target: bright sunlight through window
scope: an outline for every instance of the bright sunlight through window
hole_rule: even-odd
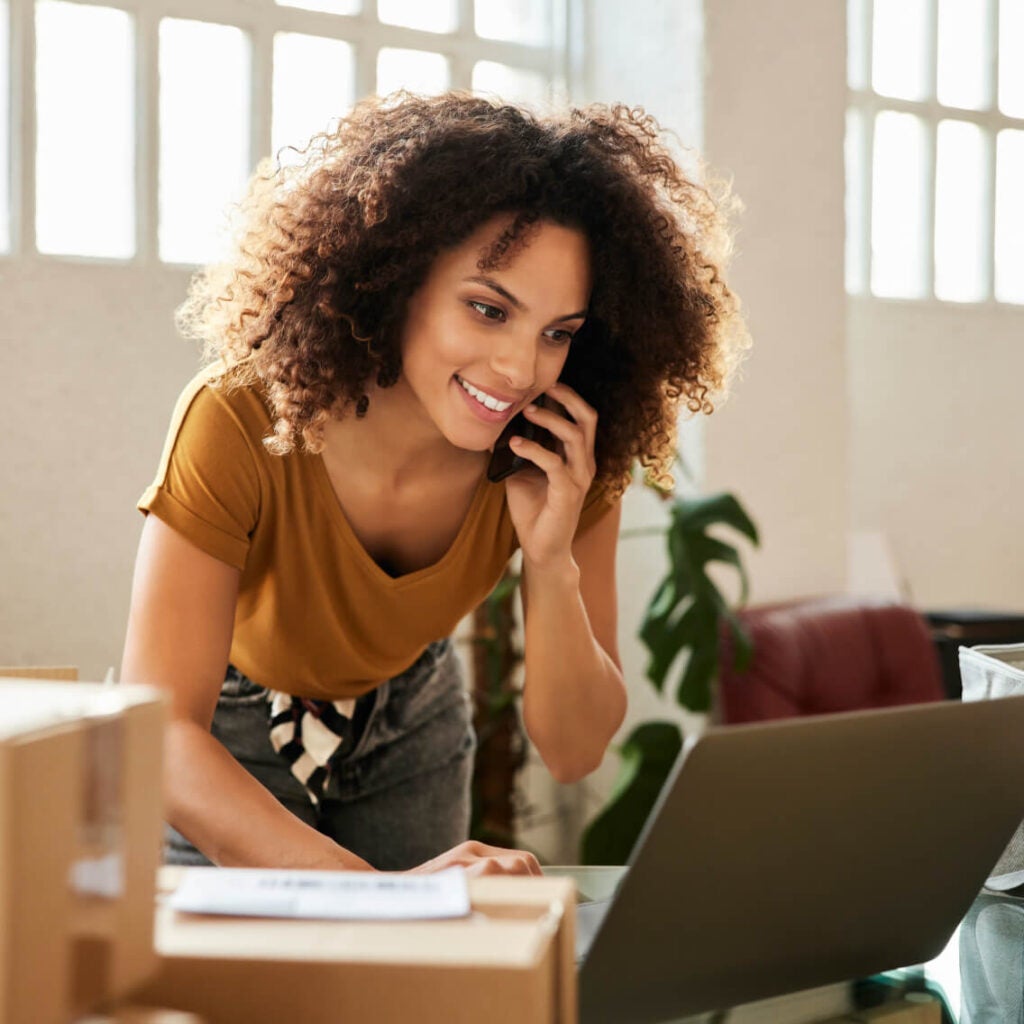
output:
[[[539,107],[565,92],[567,0],[232,0],[0,0],[0,256],[32,255],[196,266],[225,256],[249,177],[261,159],[272,155],[282,164],[299,163],[312,137],[335,128],[363,94],[405,91],[430,95],[455,87]],[[34,69],[34,96],[22,97],[20,68]],[[23,138],[35,141],[31,153],[21,148]]]
[[[849,105],[846,128],[846,286],[849,293],[907,300],[937,300],[960,303],[1024,303],[1024,81],[1021,41],[1024,37],[1024,0],[847,0]]]
[[[135,254],[135,185],[134,28],[132,18],[125,11],[53,0],[40,0],[36,8],[36,95],[37,117],[36,175],[36,244],[39,252],[125,259]]]
[[[167,262],[202,263],[218,255],[223,233],[228,225],[227,206],[240,197],[249,169],[249,100],[250,58],[248,37],[237,27],[167,18],[160,21],[160,92],[159,257]]]

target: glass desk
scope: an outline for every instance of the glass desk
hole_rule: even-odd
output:
[[[1024,1020],[1024,896],[983,890],[940,956],[921,967],[891,972],[859,984],[881,990],[888,984],[897,989],[905,985],[908,991],[929,991],[943,1000],[945,1020],[951,1024],[1022,1024]]]

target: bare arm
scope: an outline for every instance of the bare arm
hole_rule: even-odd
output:
[[[204,552],[152,514],[144,526],[137,559],[121,678],[127,682],[145,682],[165,691],[170,707],[163,791],[166,819],[214,862],[226,866],[356,870],[373,870],[371,865],[295,817],[236,761],[208,731],[228,662],[240,572]],[[501,873],[538,874],[540,866],[530,853],[465,842],[412,870],[427,873],[460,864],[472,875]]]
[[[524,558],[523,588],[526,663],[525,667],[524,722],[529,734],[555,778],[562,782],[576,781],[597,768],[609,742],[625,716],[626,698],[617,647],[615,556],[621,511],[618,503],[574,541],[571,559],[548,567],[531,566]]]
[[[167,820],[212,860],[221,865],[346,869],[370,869],[370,865],[292,815],[210,735],[210,725],[228,661],[240,572],[207,554],[152,514],[146,520],[137,558],[121,678],[125,681],[150,683],[166,693],[170,708],[163,789]]]

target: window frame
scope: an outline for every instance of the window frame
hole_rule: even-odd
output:
[[[574,47],[570,44],[570,21],[573,37],[578,35],[579,6],[575,0],[550,0],[551,35],[549,44],[533,45],[480,38],[473,29],[474,0],[457,0],[457,26],[452,32],[438,33],[386,24],[377,18],[377,0],[364,0],[358,15],[332,14],[277,5],[273,0],[63,0],[70,3],[115,8],[131,14],[135,23],[135,204],[136,248],[134,256],[124,259],[82,255],[39,253],[35,241],[36,191],[35,0],[7,0],[10,48],[9,117],[9,162],[10,250],[0,253],[0,264],[10,261],[68,262],[118,266],[153,265],[182,268],[195,266],[160,260],[158,252],[159,87],[159,23],[164,16],[237,27],[247,34],[251,46],[250,97],[250,168],[271,152],[273,41],[277,32],[292,32],[343,40],[353,46],[355,70],[354,95],[360,97],[375,91],[377,52],[385,46],[442,53],[449,61],[452,88],[470,90],[474,63],[487,60],[541,73],[548,80],[553,100],[564,102],[577,73]]]
[[[851,216],[848,204],[845,285],[848,296],[892,303],[935,303],[946,306],[1017,310],[1021,304],[995,298],[995,239],[996,147],[1000,130],[1024,130],[1024,119],[1002,113],[998,105],[1000,0],[992,0],[985,29],[991,58],[987,69],[990,105],[979,111],[941,104],[937,98],[939,0],[926,0],[926,65],[928,93],[924,100],[915,101],[885,96],[872,89],[874,0],[847,0],[848,51],[847,58],[847,146],[855,150],[856,167],[852,174],[848,155],[846,166],[847,204],[852,193],[861,197],[861,209]],[[873,207],[872,184],[874,158],[874,126],[877,115],[885,111],[914,114],[925,126],[925,160],[921,185],[928,223],[923,246],[924,294],[919,297],[896,297],[877,295],[871,285],[872,258],[871,237]],[[969,122],[981,128],[985,147],[985,174],[982,217],[984,263],[982,270],[983,298],[976,300],[944,299],[935,294],[935,258],[937,135],[939,122],[947,119]],[[852,137],[851,124],[860,119],[860,139]]]

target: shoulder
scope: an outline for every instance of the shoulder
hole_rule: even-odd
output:
[[[251,464],[264,465],[269,454],[263,442],[272,432],[272,417],[264,385],[259,380],[249,380],[233,370],[225,370],[221,364],[213,364],[197,372],[180,392],[173,411],[165,443],[164,459],[179,458],[186,454],[202,461],[241,457]]]
[[[261,447],[261,441],[270,429],[272,421],[271,412],[264,385],[260,382],[243,375],[235,368],[225,369],[222,364],[216,363],[201,369],[182,390],[175,409],[175,422],[180,425],[186,418],[199,424],[225,427],[232,425],[243,435]]]

